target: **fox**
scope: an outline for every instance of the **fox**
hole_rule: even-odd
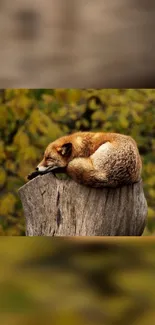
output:
[[[49,144],[46,149],[42,160],[36,168],[36,175],[52,172],[61,172],[65,173],[76,182],[88,186],[97,188],[104,187],[112,187],[114,188],[135,183],[141,180],[142,162],[136,141],[131,136],[117,133],[99,132],[82,132],[82,131],[61,137]]]

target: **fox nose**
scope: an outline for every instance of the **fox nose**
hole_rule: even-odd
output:
[[[37,166],[35,170],[38,171],[39,169]]]

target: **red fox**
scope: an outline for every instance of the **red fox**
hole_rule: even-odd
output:
[[[45,151],[43,159],[36,168],[37,171],[44,173],[53,171],[58,169],[63,170],[75,181],[82,184],[93,187],[118,187],[122,185],[135,183],[139,181],[141,177],[142,164],[136,142],[129,136],[116,133],[88,132],[78,132],[70,135],[64,136],[49,144]]]

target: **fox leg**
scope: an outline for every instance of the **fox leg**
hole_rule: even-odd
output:
[[[93,163],[91,160],[91,158],[76,158],[69,162],[69,163],[67,167],[67,174],[73,179],[77,182],[83,184],[94,187],[101,187],[108,186],[108,180],[105,173],[103,172],[105,171],[101,172],[94,168]]]

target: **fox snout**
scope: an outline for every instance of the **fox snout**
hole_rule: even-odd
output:
[[[64,166],[56,166],[58,165],[50,166],[45,166],[47,167],[43,166],[39,166],[39,164],[36,168],[36,171],[42,174],[46,174],[47,173],[56,171],[57,173],[61,172],[60,173],[66,172],[66,167]]]
[[[52,165],[43,165],[39,164],[36,168],[36,171],[42,172],[49,171],[47,170],[51,171],[57,168],[58,168],[58,166]]]
[[[57,169],[64,167],[62,163],[58,161],[54,160],[51,158],[47,159],[44,159],[40,162],[36,168],[36,171],[43,173],[44,173],[56,170]]]
[[[47,167],[41,166],[37,166],[35,170],[38,171],[43,171],[47,170]]]
[[[46,171],[49,166],[47,165],[49,164],[47,164],[45,159],[44,159],[37,165],[36,170],[37,171],[42,172]]]

